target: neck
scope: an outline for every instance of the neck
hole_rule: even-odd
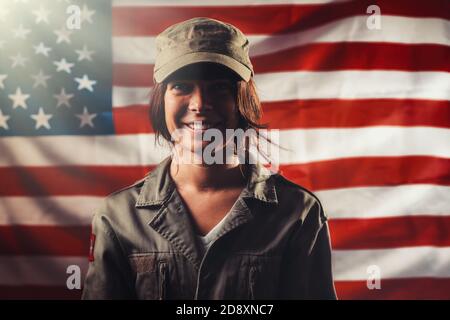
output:
[[[227,188],[240,187],[244,186],[246,182],[246,178],[245,166],[240,165],[237,157],[235,161],[229,161],[224,164],[215,164],[209,165],[205,164],[185,163],[176,162],[176,158],[172,158],[170,166],[170,172],[171,176],[178,188],[199,191],[215,191],[222,190]]]

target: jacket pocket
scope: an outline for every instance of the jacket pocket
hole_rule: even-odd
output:
[[[255,298],[255,291],[256,275],[256,271],[257,273],[256,267],[252,266],[251,265],[249,272],[249,281],[248,285],[249,287],[249,299],[254,300]]]
[[[163,261],[160,261],[159,264],[158,268],[159,270],[159,300],[163,300],[166,299],[167,293],[167,263]]]

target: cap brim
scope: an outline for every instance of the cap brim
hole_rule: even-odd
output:
[[[167,77],[176,71],[184,67],[195,63],[204,62],[208,62],[217,63],[225,66],[229,68],[238,74],[241,78],[247,82],[251,79],[252,72],[250,69],[241,63],[225,55],[217,53],[205,52],[197,52],[184,55],[176,59],[154,71],[154,77],[156,82],[159,83],[163,82]]]

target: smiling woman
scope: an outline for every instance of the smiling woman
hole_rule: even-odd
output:
[[[266,127],[260,123],[262,110],[253,80],[253,68],[248,55],[248,40],[239,29],[229,24],[209,18],[195,18],[174,25],[162,32],[156,39],[157,53],[154,71],[155,84],[151,100],[151,121],[157,138],[168,142],[174,152],[142,180],[109,196],[94,215],[92,253],[83,293],[84,299],[314,299],[336,299],[331,270],[331,252],[327,218],[319,201],[311,192],[295,184],[251,157],[242,157],[241,150],[249,156],[251,144],[243,141],[251,131],[258,142],[264,136],[261,132]],[[216,161],[205,158],[207,148]]]

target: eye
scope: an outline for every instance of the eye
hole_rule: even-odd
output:
[[[191,92],[193,87],[192,84],[180,82],[176,82],[171,85],[171,90],[173,90],[177,93],[184,94]]]
[[[220,93],[232,92],[232,85],[228,82],[218,82],[211,85],[210,89],[215,92]]]

